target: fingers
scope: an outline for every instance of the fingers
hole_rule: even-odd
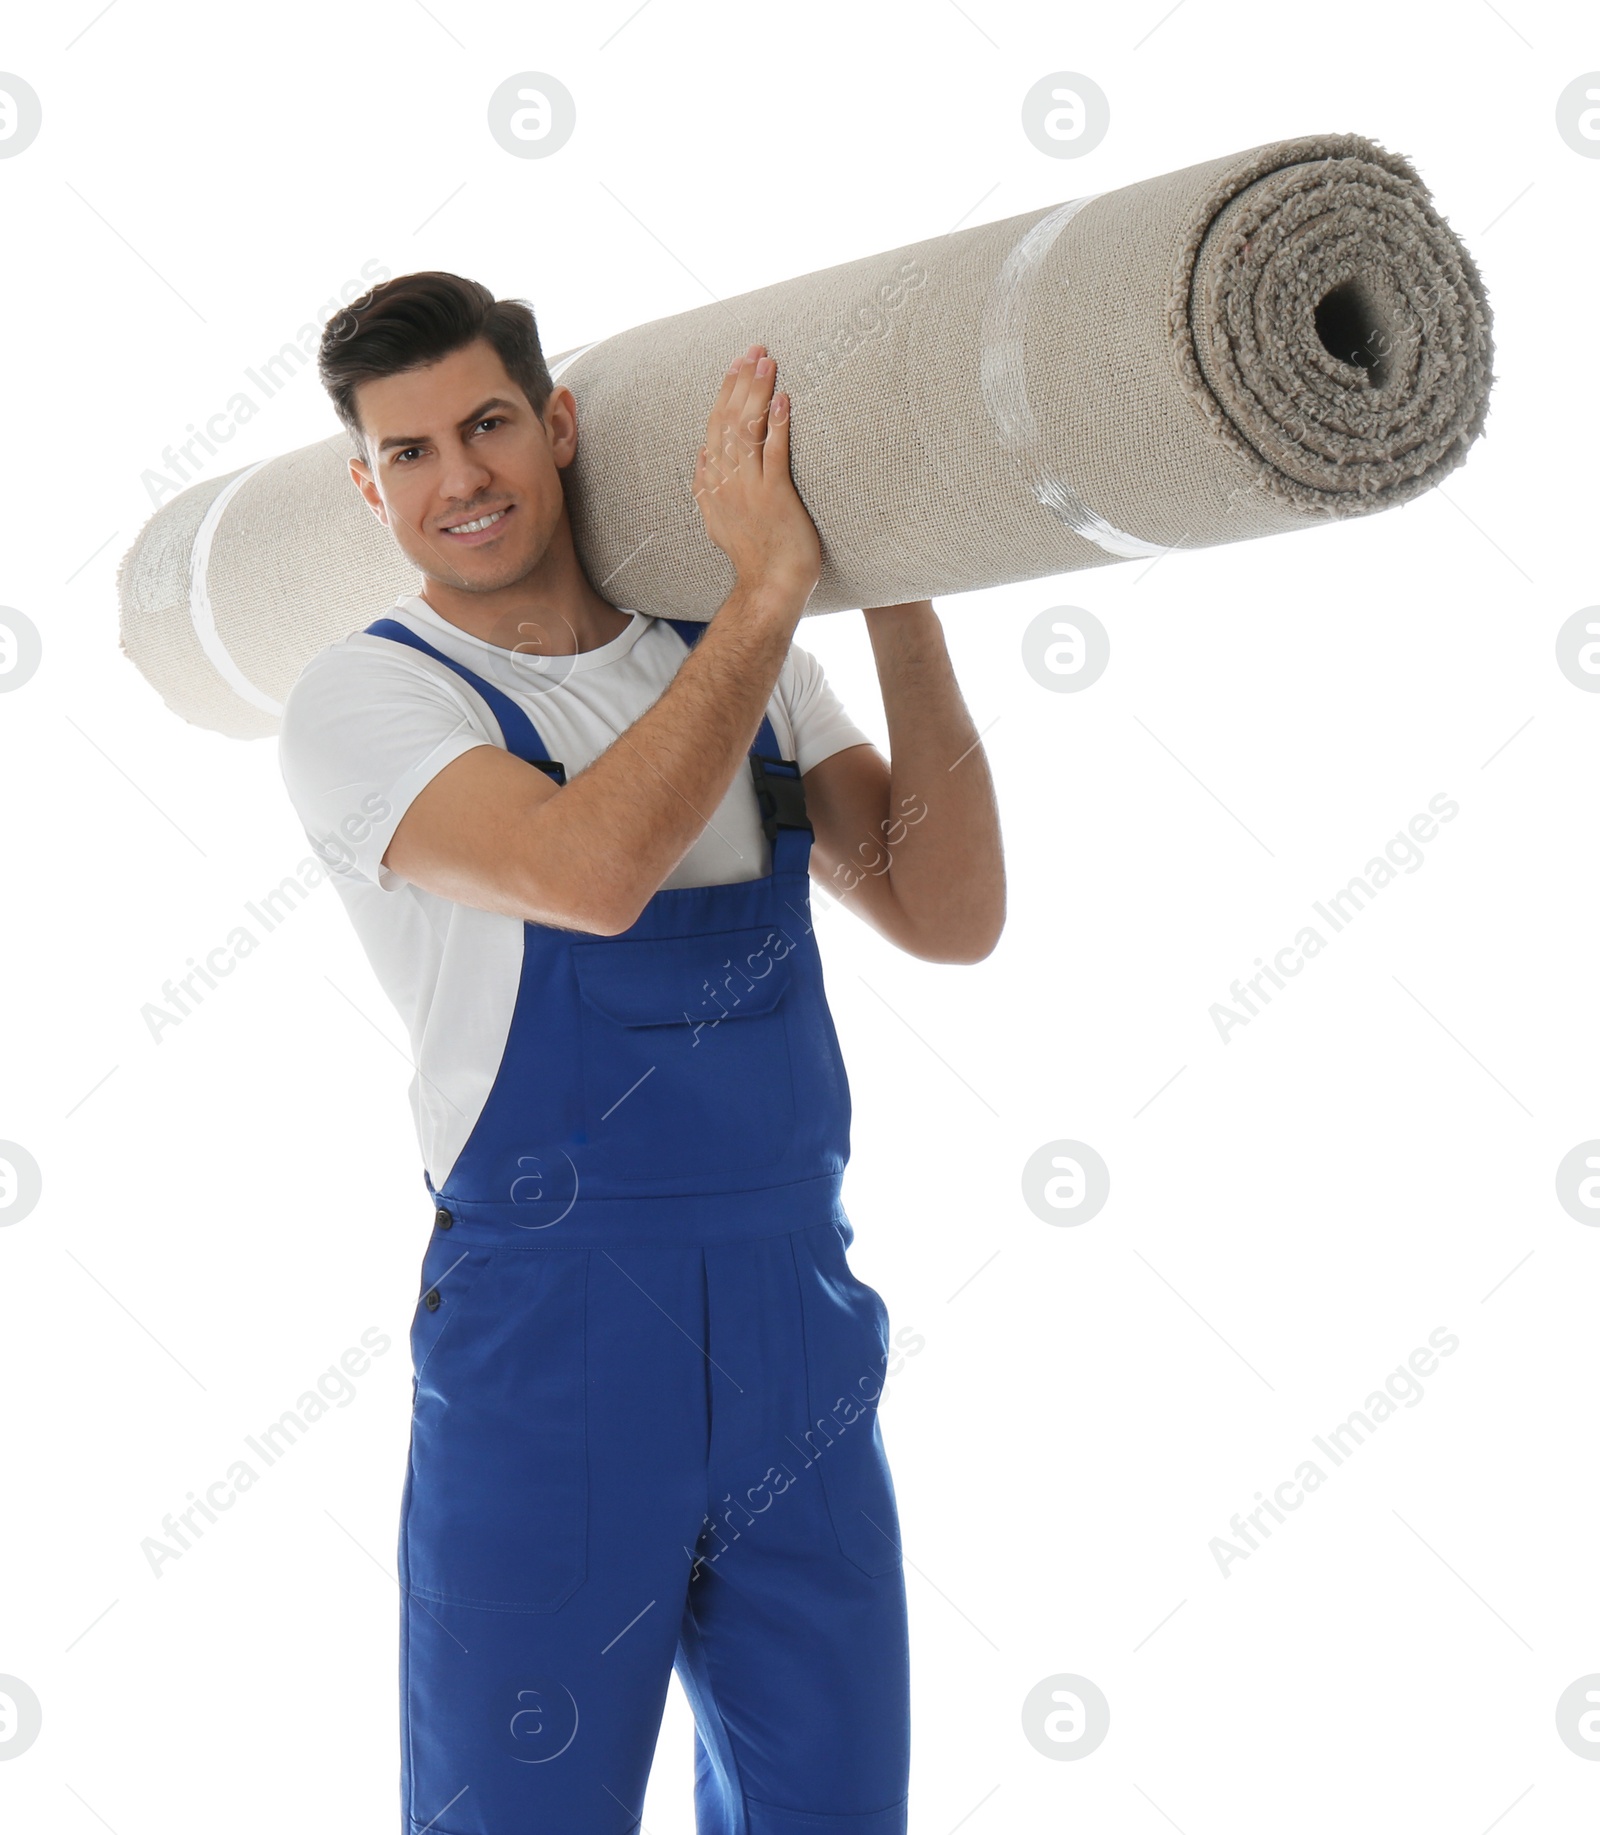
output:
[[[734,357],[727,368],[711,412],[710,420],[714,421],[726,415],[738,415],[742,402],[742,393],[746,386],[756,358],[765,354],[765,346],[752,344],[744,354]]]
[[[773,393],[767,419],[767,431],[763,451],[763,465],[766,470],[780,469],[787,473],[790,456],[790,406],[788,394],[782,391]]]
[[[762,353],[765,347],[751,345],[743,356],[735,356],[728,365],[712,409],[713,415],[726,409],[744,372],[742,367],[746,360]]]
[[[756,342],[729,364],[708,420],[705,446],[701,450],[698,469],[704,476],[706,487],[715,489],[753,456],[759,472],[761,451],[768,436],[768,416],[775,378],[776,361],[766,354],[766,347]]]
[[[705,443],[700,452],[700,469],[706,474],[709,486],[714,489],[721,483],[726,471],[738,464],[738,443],[734,435],[742,408],[742,395],[754,346],[743,356],[735,356],[727,368],[707,422]]]
[[[766,418],[776,366],[775,361],[765,354],[765,346],[753,345],[740,360],[738,377],[726,411],[727,447],[731,463],[736,464],[760,448],[766,432]]]
[[[764,348],[751,366],[748,377],[742,429],[753,444],[759,445],[765,436],[766,419],[775,382],[776,360],[765,354]]]
[[[716,492],[749,461],[755,480],[779,471],[788,476],[791,401],[786,393],[775,390],[777,361],[767,354],[765,345],[755,343],[728,364],[707,424],[706,441],[698,453],[692,492],[697,499]]]

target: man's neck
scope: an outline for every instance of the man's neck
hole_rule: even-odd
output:
[[[440,618],[486,643],[511,651],[557,656],[588,652],[616,639],[630,624],[630,615],[601,600],[595,607],[584,604],[554,609],[545,599],[529,597],[516,606],[488,612],[475,595],[459,595],[469,601],[464,607],[453,602],[448,608],[437,603],[437,584],[429,580],[417,594]]]

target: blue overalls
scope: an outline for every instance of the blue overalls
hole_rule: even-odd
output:
[[[875,1409],[890,1355],[888,1309],[846,1262],[854,1231],[840,1199],[852,1107],[811,920],[804,787],[764,716],[750,755],[772,857],[769,875],[745,882],[657,890],[631,928],[612,938],[528,922],[513,1019],[492,1092],[440,1191],[410,1340],[416,1382],[400,1538],[404,1835],[628,1835],[637,1828],[671,1671],[675,1667],[695,1715],[695,1805],[699,1835],[905,1835],[909,1765],[909,1684],[905,1593],[896,1506]],[[510,752],[565,782],[521,706],[393,619],[368,630],[429,654],[471,684],[491,708]],[[703,625],[671,621],[691,646]]]

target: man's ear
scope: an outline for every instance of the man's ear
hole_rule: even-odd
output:
[[[378,520],[387,527],[387,516],[378,489],[362,459],[352,457],[348,462],[351,479]]]
[[[551,446],[552,456],[557,467],[563,469],[571,463],[577,448],[577,402],[572,390],[558,383],[553,388],[540,417]]]

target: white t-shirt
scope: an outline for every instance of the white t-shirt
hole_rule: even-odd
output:
[[[379,980],[407,1027],[417,1073],[410,1090],[423,1158],[436,1189],[443,1185],[485,1103],[504,1050],[520,975],[523,923],[426,893],[382,866],[382,857],[410,802],[444,766],[475,746],[500,743],[499,726],[482,697],[453,671],[406,645],[360,631],[322,650],[308,662],[286,699],[279,741],[280,768],[297,814],[339,893]],[[669,622],[631,612],[629,625],[608,644],[572,656],[542,659],[492,645],[445,621],[418,596],[406,595],[387,614],[509,696],[530,716],[551,758],[563,762],[569,781],[655,703],[688,652]],[[814,657],[792,645],[767,708],[781,756],[796,760],[802,774],[838,750],[871,741],[848,717]],[[662,886],[726,883],[760,877],[770,865],[749,769],[739,769],[718,809]]]

